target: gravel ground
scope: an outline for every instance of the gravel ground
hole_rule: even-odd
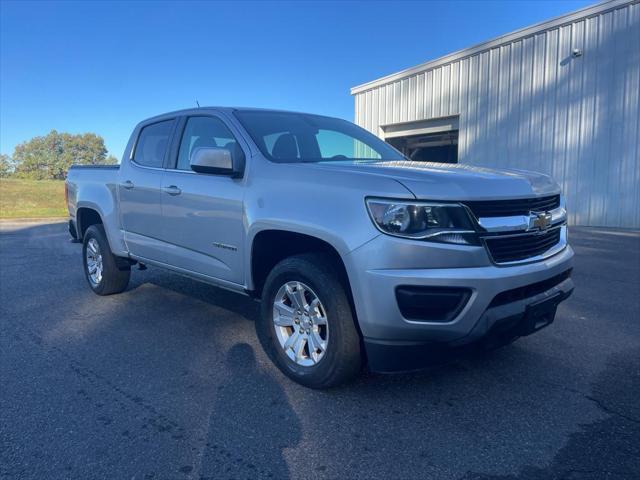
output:
[[[324,392],[308,390],[289,381],[266,359],[255,337],[253,324],[259,310],[256,301],[153,268],[133,272],[130,288],[118,296],[98,297],[89,290],[81,270],[81,245],[70,243],[65,224],[1,223],[0,230],[0,478],[214,479],[223,478],[394,478],[465,479],[640,478],[640,233],[573,228],[570,239],[576,251],[575,295],[561,305],[554,325],[499,351],[467,358],[414,375],[364,375],[352,385]]]

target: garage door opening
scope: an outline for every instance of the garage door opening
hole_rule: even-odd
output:
[[[458,163],[458,150],[459,116],[454,116],[385,125],[381,127],[381,135],[386,141],[412,160],[428,162],[453,163]]]
[[[428,162],[453,163],[458,163],[458,130],[442,133],[438,133],[390,138],[385,140],[412,160]]]

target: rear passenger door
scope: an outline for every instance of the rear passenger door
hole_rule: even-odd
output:
[[[233,155],[243,155],[243,147],[239,142],[239,135],[234,134],[222,118],[213,114],[187,117],[180,123],[181,135],[176,135],[179,145],[173,162],[165,172],[162,182],[163,225],[162,238],[167,246],[167,263],[175,267],[206,276],[238,284],[243,283],[243,242],[244,234],[243,211],[244,180],[231,178],[231,176],[197,173],[190,169],[191,154],[197,147],[223,147],[229,149]]]
[[[161,243],[162,229],[162,201],[161,188],[167,154],[176,121],[169,119],[145,125],[141,128],[128,161],[122,163],[118,186],[120,210],[125,240],[130,253],[136,256],[161,262],[165,260],[165,249]]]

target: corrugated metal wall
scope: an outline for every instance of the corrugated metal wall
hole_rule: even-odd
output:
[[[562,186],[567,197],[571,224],[640,228],[640,2],[614,3],[615,8],[594,13],[570,21],[497,44],[493,41],[486,49],[456,56],[454,60],[401,77],[394,76],[384,85],[384,80],[352,89],[355,96],[356,123],[380,136],[382,125],[454,115],[459,115],[459,162],[468,164],[528,169],[551,174]],[[582,56],[572,57],[574,47],[583,51]]]

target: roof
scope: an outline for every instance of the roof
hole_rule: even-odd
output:
[[[170,116],[187,115],[191,115],[208,111],[226,112],[229,113],[235,111],[252,111],[263,112],[286,113],[297,113],[311,115],[317,115],[306,112],[301,112],[288,110],[252,107],[240,107],[218,106],[203,106],[199,107],[195,107],[166,112],[149,117],[144,120],[144,122],[151,120]]]
[[[457,51],[434,60],[380,78],[351,88],[351,94],[354,95],[408,77],[430,70],[439,66],[453,62],[479,53],[509,42],[534,35],[537,33],[571,23],[576,20],[600,14],[632,3],[636,0],[609,0],[577,10],[573,12],[523,28],[462,50]]]
[[[196,107],[167,112],[166,113],[158,114],[140,121],[138,125],[147,124],[151,122],[177,116],[196,115],[207,111],[231,113],[235,111],[258,112],[287,113],[310,115],[321,117],[336,118],[331,116],[286,110],[254,107],[239,107],[217,106],[204,106],[200,107]]]

